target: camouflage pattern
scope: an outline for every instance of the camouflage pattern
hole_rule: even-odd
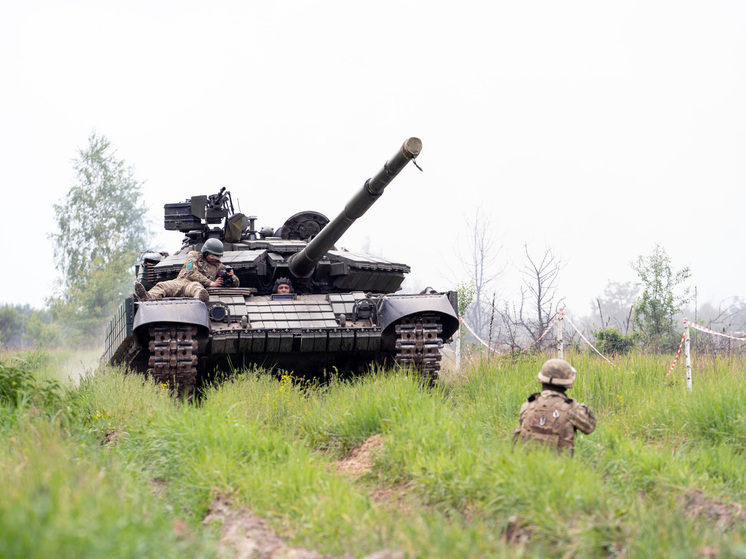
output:
[[[209,287],[212,282],[216,280],[219,270],[224,270],[224,266],[221,262],[217,265],[210,264],[202,253],[197,251],[190,251],[186,257],[186,261],[179,274],[177,279],[186,279],[194,282],[198,282],[205,287]],[[238,277],[234,275],[234,286],[238,288],[239,284]]]
[[[198,282],[185,279],[174,279],[160,282],[153,287],[148,293],[150,298],[179,297],[188,297],[199,298],[203,291],[207,293],[206,289]]]
[[[187,255],[186,261],[178,275],[177,279],[159,282],[147,294],[152,298],[175,297],[183,297],[204,298],[203,292],[217,277],[220,270],[224,269],[224,265],[220,263],[216,265],[210,263],[200,251],[190,251]],[[233,286],[238,287],[240,282],[237,276],[233,273]]]
[[[525,443],[538,444],[549,447],[560,452],[568,452],[573,455],[575,430],[579,430],[585,434],[590,434],[595,430],[597,422],[595,414],[588,407],[567,396],[564,392],[550,389],[546,389],[539,393],[532,394],[522,406],[520,410],[519,420],[520,426],[514,433],[514,440],[520,440]]]

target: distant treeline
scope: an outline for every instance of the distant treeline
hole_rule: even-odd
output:
[[[29,304],[24,305],[5,305],[0,307],[0,346],[4,349],[49,348],[57,347],[63,342],[60,327],[53,323],[51,312],[44,310],[33,309]]]

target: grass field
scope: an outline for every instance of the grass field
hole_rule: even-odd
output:
[[[359,380],[314,386],[247,370],[208,390],[197,406],[173,400],[165,389],[114,369],[96,370],[75,381],[64,363],[84,360],[79,355],[34,353],[2,356],[0,382],[0,557],[234,557],[219,522],[202,523],[219,505],[265,518],[268,528],[292,545],[330,555],[362,557],[386,549],[415,557],[746,557],[746,459],[743,453],[746,443],[746,358],[694,360],[693,391],[687,391],[682,363],[667,377],[671,356],[633,355],[618,359],[614,366],[588,353],[566,356],[580,372],[571,394],[598,414],[599,427],[591,436],[577,435],[574,458],[515,448],[510,441],[521,403],[539,387],[535,377],[546,356],[534,355],[469,364],[447,376],[437,389],[426,389],[404,372],[380,371]]]

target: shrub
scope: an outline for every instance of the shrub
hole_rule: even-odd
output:
[[[50,408],[60,401],[61,387],[58,381],[51,379],[37,379],[28,364],[22,361],[20,366],[12,366],[0,362],[0,404],[9,405],[15,407],[34,405],[41,408]]]
[[[596,340],[599,351],[606,354],[626,354],[635,346],[639,339],[639,335],[636,331],[625,336],[617,328],[609,328],[611,329],[602,330],[595,333]]]

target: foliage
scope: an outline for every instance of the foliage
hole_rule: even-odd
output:
[[[0,308],[0,344],[6,347],[10,347],[21,337],[21,333],[24,325],[24,317],[17,306],[6,305]]]
[[[635,306],[634,313],[634,324],[648,346],[658,351],[663,350],[667,351],[673,349],[678,341],[674,324],[674,316],[681,311],[689,299],[687,287],[680,295],[676,293],[677,287],[684,283],[690,276],[689,267],[676,271],[672,269],[670,258],[664,248],[656,244],[649,256],[640,256],[632,266],[639,278],[639,283],[643,290]]]
[[[5,305],[0,308],[0,344],[6,348],[23,349],[32,346],[39,348],[48,348],[57,347],[60,342],[60,332],[58,326],[52,322],[52,316],[49,312],[32,309],[29,305]]]
[[[150,237],[146,221],[146,211],[142,199],[142,184],[135,179],[132,169],[117,157],[109,141],[104,137],[93,133],[85,150],[79,149],[78,158],[72,163],[78,180],[66,194],[64,203],[53,205],[58,231],[51,236],[56,248],[57,267],[62,276],[60,291],[50,302],[51,308],[57,318],[73,329],[76,342],[96,340],[100,337],[100,327],[108,318],[129,286],[131,279],[130,271],[136,262],[139,251],[146,245]]]
[[[102,452],[100,447],[87,447],[72,439],[60,436],[59,428],[52,422],[37,422],[25,422],[12,429],[0,447],[0,489],[4,497],[0,501],[0,557],[31,559],[124,558],[160,557],[183,558],[216,556],[214,546],[209,543],[209,532],[192,536],[195,527],[176,517],[154,493],[146,480],[125,466],[111,454]]]
[[[460,317],[465,317],[469,308],[473,303],[476,293],[476,289],[472,283],[460,283],[457,288],[458,298],[458,312]],[[461,342],[461,350],[465,349],[467,342],[466,329],[462,322],[460,322]]]
[[[16,366],[0,362],[0,404],[15,407],[26,407],[32,405],[41,409],[54,407],[61,399],[62,386],[56,379],[38,379],[30,363],[20,360],[16,360],[20,363]]]
[[[632,350],[639,339],[639,335],[636,331],[624,336],[617,328],[610,328],[605,330],[601,330],[594,333],[596,340],[596,348],[603,354],[613,354],[611,355],[625,354]]]
[[[208,507],[219,497],[230,501],[234,510],[246,509],[265,518],[274,531],[290,538],[289,544],[327,554],[364,556],[386,549],[415,557],[689,557],[695,555],[741,556],[746,536],[739,503],[746,497],[746,457],[740,450],[746,442],[746,358],[732,359],[729,366],[718,360],[694,360],[694,392],[689,394],[680,368],[667,378],[668,356],[632,352],[617,358],[615,366],[588,352],[565,355],[579,372],[570,395],[592,407],[599,419],[599,428],[589,436],[577,435],[575,458],[514,448],[510,440],[522,401],[538,388],[536,372],[547,355],[520,355],[467,365],[452,382],[429,390],[405,371],[378,371],[364,378],[318,385],[247,371],[206,390],[198,406],[172,401],[166,389],[110,367],[90,376],[53,407],[58,413],[40,416],[29,409],[10,430],[0,430],[0,555],[9,557],[216,556],[209,529],[200,525]],[[41,357],[29,356],[29,367],[42,366]],[[357,460],[364,470],[344,469]]]
[[[24,338],[35,347],[41,349],[57,348],[61,345],[62,335],[59,325],[53,322],[51,313],[46,311],[38,311],[34,310],[28,318],[26,322]]]

